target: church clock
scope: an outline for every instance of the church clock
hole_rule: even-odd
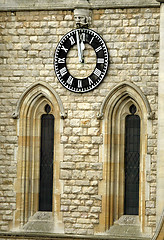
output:
[[[54,64],[55,72],[60,83],[66,88],[71,91],[79,93],[83,93],[92,90],[98,86],[103,80],[107,72],[109,60],[108,57],[108,52],[107,47],[104,41],[100,35],[94,31],[90,29],[86,28],[78,28],[80,29],[75,29],[71,31],[64,35],[58,44],[55,53],[54,60]],[[90,72],[88,76],[82,77],[72,75],[67,66],[67,58],[69,52],[76,44],[78,55],[78,60],[77,58],[78,63],[83,64],[83,65],[88,64],[85,58],[86,45],[90,45],[90,47],[94,50],[96,58],[95,59],[95,65],[94,69]]]

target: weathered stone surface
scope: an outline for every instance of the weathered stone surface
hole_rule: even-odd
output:
[[[24,225],[23,229],[22,230],[22,231],[29,232],[53,232],[54,230],[54,224],[52,216],[52,213],[44,212],[38,212],[31,217],[30,218],[28,223]]]
[[[110,64],[108,73],[102,84],[93,91],[85,94],[78,94],[72,93],[63,88],[56,78],[53,67],[53,60],[55,48],[62,36],[73,28],[74,24],[72,11],[55,10],[55,1],[42,2],[42,8],[47,3],[51,11],[22,11],[14,12],[13,4],[20,3],[15,7],[26,7],[31,1],[14,1],[10,2],[10,8],[13,12],[0,12],[1,42],[1,75],[0,106],[1,114],[0,118],[1,124],[0,128],[1,132],[0,140],[1,144],[0,163],[0,208],[2,219],[0,223],[0,231],[6,231],[12,228],[15,217],[16,203],[16,192],[19,187],[16,183],[17,176],[18,142],[19,128],[17,128],[20,120],[12,119],[11,116],[21,95],[30,85],[42,80],[50,85],[59,95],[68,114],[67,119],[63,120],[59,131],[61,135],[59,142],[60,150],[55,150],[55,162],[58,158],[60,163],[54,171],[62,185],[60,193],[58,186],[53,190],[59,192],[53,204],[58,204],[58,212],[62,217],[66,233],[79,234],[95,234],[95,226],[100,224],[99,216],[103,210],[101,193],[107,186],[102,187],[101,183],[106,177],[103,147],[107,144],[105,138],[108,133],[103,133],[103,121],[97,120],[97,114],[104,99],[115,86],[123,81],[132,82],[142,89],[157,117],[158,87],[159,22],[159,8],[112,8],[123,6],[117,1],[110,1],[113,7],[108,9],[97,9],[93,10],[93,20],[91,28],[98,32],[104,39],[108,47],[110,58]],[[142,171],[146,171],[146,183],[148,187],[146,191],[145,211],[147,224],[152,231],[155,225],[156,203],[156,167],[157,157],[156,153],[157,141],[157,119],[151,119],[152,135],[148,137],[147,147],[150,158],[145,167]],[[35,225],[25,226],[31,231],[40,231],[38,221]],[[128,1],[130,4],[144,6],[148,1]],[[102,4],[102,8],[105,1],[95,1],[95,8]],[[9,1],[5,0],[0,4],[1,10]],[[159,6],[156,2],[152,0],[148,5]],[[39,3],[34,3],[33,7],[39,8]],[[18,193],[17,201],[21,200]],[[75,63],[72,69],[76,71]],[[53,228],[49,231],[59,231]],[[59,4],[66,4],[62,0]],[[93,1],[89,1],[93,7]]]

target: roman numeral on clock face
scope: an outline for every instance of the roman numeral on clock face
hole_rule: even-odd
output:
[[[78,88],[82,88],[82,80],[78,80]]]
[[[89,43],[89,44],[93,44],[92,43],[94,39],[94,37],[92,37]]]
[[[88,81],[89,85],[92,85],[93,83],[92,79],[89,77],[88,76]]]
[[[101,75],[101,70],[100,70],[96,68],[95,69],[93,73],[98,77]]]
[[[58,63],[65,63],[65,58],[59,58],[58,61]]]
[[[74,45],[75,44],[75,40],[72,35],[69,39],[71,43],[71,45]]]
[[[73,80],[74,80],[72,76],[69,76],[67,80],[67,83],[70,85],[72,85]]]
[[[63,75],[67,74],[67,70],[66,67],[62,67],[64,68],[60,69],[60,72],[61,76],[65,76]]]
[[[100,46],[94,50],[96,51],[94,52],[100,52],[98,51],[102,50],[102,46]]]
[[[104,58],[98,58],[97,61],[97,63],[102,64],[104,63]]]
[[[62,45],[61,50],[64,50],[65,53],[69,52],[68,51],[68,49],[63,46]]]
[[[85,33],[82,33],[80,36],[80,40],[84,42],[85,40]]]

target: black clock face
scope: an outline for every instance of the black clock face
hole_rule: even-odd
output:
[[[66,88],[71,91],[81,93],[87,92],[94,89],[96,87],[101,83],[105,76],[108,68],[108,51],[105,43],[103,39],[94,31],[90,29],[76,29],[71,31],[64,35],[58,44],[55,52],[54,63],[55,71],[58,79],[61,84]],[[76,77],[68,70],[67,63],[67,59],[70,51],[74,48],[77,50],[79,59],[77,60],[79,64],[83,65],[88,64],[85,58],[84,52],[86,51],[86,45],[90,45],[90,46],[94,51],[96,57],[95,62],[95,66],[93,70],[87,76],[80,78],[77,73]]]

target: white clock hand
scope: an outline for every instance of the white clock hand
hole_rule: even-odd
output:
[[[79,62],[83,63],[81,62],[83,62],[82,57],[81,48],[80,43],[78,29],[76,32],[77,45],[78,51]]]
[[[84,59],[84,53],[85,45],[83,41],[81,41],[81,53],[82,59],[84,62],[83,57]]]

